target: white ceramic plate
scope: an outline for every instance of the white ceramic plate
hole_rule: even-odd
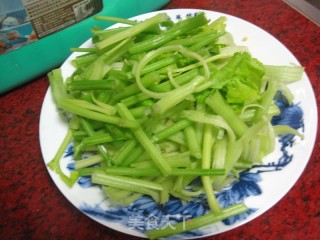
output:
[[[303,171],[309,159],[314,145],[317,128],[317,109],[313,91],[307,76],[304,73],[303,80],[289,85],[295,97],[294,105],[285,106],[286,117],[282,120],[294,125],[304,132],[305,140],[285,138],[279,139],[276,151],[267,157],[265,165],[257,166],[241,175],[240,180],[216,195],[222,206],[229,205],[238,202],[243,202],[250,208],[249,212],[238,217],[232,218],[227,221],[211,225],[202,229],[177,236],[183,238],[194,238],[212,235],[227,231],[248,222],[257,217],[269,209],[285,195],[295,183]],[[186,218],[203,214],[207,207],[201,199],[183,206],[177,201],[173,200],[161,208],[148,198],[142,198],[133,204],[125,208],[112,208],[108,207],[108,202],[99,187],[86,187],[87,182],[85,178],[70,189],[62,182],[56,174],[49,170],[49,173],[57,187],[74,206],[96,221],[115,230],[136,236],[146,237],[142,232],[152,225],[161,224],[169,217],[173,222],[177,220],[179,214]],[[214,20],[223,15],[227,17],[227,30],[233,34],[236,44],[248,46],[251,54],[265,64],[276,65],[288,65],[293,64],[300,65],[296,59],[285,46],[272,36],[258,27],[241,19],[228,15],[216,12],[204,11],[209,19]],[[40,141],[44,162],[48,163],[54,156],[67,130],[67,124],[58,114],[49,89],[45,97],[42,108],[40,122]],[[164,10],[174,21],[203,10],[189,9]],[[68,77],[74,70],[69,61],[76,55],[72,54],[62,66],[63,76]],[[72,155],[66,154],[62,161],[62,169],[68,175],[67,165],[73,161]],[[157,14],[153,12],[135,17],[136,20],[143,20]],[[89,47],[92,40],[88,40],[82,47]]]

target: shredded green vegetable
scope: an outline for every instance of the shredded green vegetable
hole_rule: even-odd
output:
[[[103,186],[104,193],[108,195],[111,203],[129,204],[143,195],[148,195],[160,204],[166,203],[172,196],[185,201],[192,201],[194,197],[205,194],[211,211],[203,216],[192,219],[192,223],[185,226],[180,223],[171,228],[147,231],[146,235],[153,239],[172,235],[201,227],[247,211],[246,205],[240,204],[222,209],[215,197],[215,193],[239,176],[238,170],[248,169],[255,163],[262,162],[265,156],[273,151],[277,135],[288,133],[304,137],[301,133],[287,126],[271,126],[270,120],[280,112],[273,100],[276,93],[282,90],[292,103],[293,96],[286,84],[302,79],[303,68],[299,66],[275,66],[265,65],[251,55],[246,47],[234,45],[232,35],[226,31],[226,17],[219,18],[212,22],[207,19],[204,13],[200,13],[174,24],[165,13],[158,14],[151,18],[141,22],[96,15],[95,20],[118,22],[127,26],[105,30],[92,28],[93,46],[86,48],[72,48],[71,51],[82,53],[70,62],[76,69],[73,74],[66,79],[62,78],[61,69],[55,69],[48,74],[52,93],[56,105],[69,119],[69,130],[56,155],[48,165],[51,170],[56,171],[67,185],[71,187],[79,176],[91,176],[92,182]],[[61,171],[60,163],[64,150],[71,141],[74,145],[75,170],[68,177]],[[199,188],[193,188],[194,180],[199,178],[203,185]]]

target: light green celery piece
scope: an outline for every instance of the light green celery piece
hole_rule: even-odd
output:
[[[197,139],[199,142],[202,147],[203,136],[203,133],[204,123],[196,122],[195,123],[195,129],[197,137]],[[203,103],[201,103],[197,102],[196,105],[195,110],[198,112],[205,112],[206,110],[206,105]]]
[[[121,164],[126,158],[130,153],[137,145],[136,141],[132,140],[127,140],[129,141],[126,141],[119,151],[118,151],[112,156],[111,161],[116,165],[121,165]]]
[[[214,112],[222,117],[229,125],[232,129],[236,135],[237,137],[241,137],[247,130],[248,128],[244,121],[234,112],[230,105],[227,104],[219,92],[220,91],[216,91],[216,92],[207,98],[205,102]]]
[[[163,114],[171,108],[182,102],[188,96],[196,91],[196,87],[200,85],[200,84],[204,82],[204,78],[201,76],[197,76],[196,78],[189,83],[186,84],[182,86],[181,87],[171,91],[170,95],[168,95],[162,98],[153,105],[153,111],[156,115],[160,116]]]
[[[94,48],[70,48],[70,51],[75,52],[90,52],[91,53],[92,52],[96,52],[96,49]]]
[[[217,44],[228,47],[229,46],[235,46],[233,36],[230,32],[227,32],[217,40],[216,44]]]
[[[151,107],[142,105],[143,106],[141,106],[134,108],[130,109],[131,114],[136,118],[143,118],[149,116],[151,113]]]
[[[93,129],[89,122],[85,119],[83,118],[79,118],[80,123],[84,131],[85,131],[87,135],[91,137],[96,135],[97,134]],[[98,145],[97,147],[99,152],[104,159],[106,161],[109,166],[110,164],[110,157],[109,153],[106,148],[102,145]]]
[[[250,104],[243,108],[239,116],[243,121],[248,122],[252,121],[258,108],[262,108],[263,107],[259,104],[254,104],[250,105]],[[269,116],[276,116],[280,114],[280,110],[278,106],[275,104],[271,104],[267,110],[267,113],[265,113]]]
[[[158,239],[167,237],[186,232],[206,226],[223,220],[240,214],[246,212],[248,209],[244,204],[240,203],[223,209],[221,212],[217,213],[212,212],[205,215],[188,220],[183,221],[179,223],[171,225],[171,227],[156,229],[148,230],[144,232],[150,239]]]
[[[211,56],[212,57],[203,58],[204,63],[208,64],[208,63],[223,59],[232,57],[234,54],[234,52],[227,52],[229,53],[224,53]],[[204,64],[201,62],[196,62],[198,63],[191,64],[187,66],[179,68],[173,69],[173,73],[181,73],[188,72],[188,71],[197,69],[198,67],[202,67],[200,66]]]
[[[153,63],[149,64],[146,66],[144,68],[141,72],[141,75],[145,75],[145,74],[153,72],[157,70],[159,70],[172,64],[176,62],[178,60],[174,57],[170,57],[172,58],[165,58]]]
[[[298,136],[302,139],[304,139],[304,134],[301,133],[297,130],[287,125],[276,125],[274,126],[273,127],[274,131],[276,135],[289,134],[297,135]]]
[[[261,107],[262,108],[258,108],[255,114],[253,121],[256,122],[261,121],[261,119],[265,117],[270,120],[271,120],[272,116],[267,115],[269,107],[274,103],[274,98],[278,90],[279,83],[278,83],[275,81],[269,81],[268,84],[268,86],[266,90],[261,98],[261,103],[260,101]]]
[[[266,141],[270,141],[274,142],[274,136],[272,140],[266,133],[265,133],[261,135],[262,130],[267,127],[268,123],[266,119],[265,118],[260,121],[254,124],[250,127],[249,127],[247,131],[239,140],[243,149],[242,156],[245,160],[247,160],[251,161],[250,156],[252,148],[250,143],[256,139],[260,138],[259,133],[261,136],[261,137],[266,139]],[[266,146],[267,144],[271,146],[272,143],[265,143]]]
[[[134,95],[139,93],[141,91],[136,83],[133,83],[125,88],[124,90],[114,95],[112,99],[112,102],[115,103],[119,102],[120,100]],[[160,80],[160,75],[155,72],[152,72],[142,77],[144,78],[141,79],[142,84],[147,87],[154,85],[156,85],[161,79]]]
[[[127,206],[135,201],[141,197],[143,195],[140,193],[134,193],[130,191],[120,189],[104,186],[102,188],[105,193],[109,198],[108,200],[110,203],[110,204],[118,206]],[[155,196],[152,196],[152,198],[155,197],[154,201],[159,202],[159,197]]]
[[[181,74],[175,77],[175,80],[178,85],[183,85],[189,82],[195,78],[196,76],[200,75],[200,72],[198,68],[196,68]],[[167,92],[172,90],[173,88],[171,83],[169,82],[171,81],[166,81],[157,85],[151,86],[150,85],[150,90],[157,92]]]
[[[87,54],[80,55],[75,58],[71,60],[71,65],[74,67],[79,68],[77,69],[84,67],[84,66],[88,66],[98,58],[100,56],[96,53],[91,52],[89,53],[85,53]]]
[[[162,173],[156,168],[143,168],[121,167],[115,167],[109,166],[107,167],[99,168],[99,170],[103,170],[108,176],[121,176],[142,177],[162,177]],[[171,176],[196,176],[194,177],[201,176],[219,176],[224,175],[225,172],[223,168],[221,169],[213,169],[191,168],[186,168],[182,169],[178,168],[174,168],[172,173]]]
[[[115,34],[97,43],[96,42],[96,47],[99,51],[113,44],[121,41],[128,38],[131,38],[151,27],[167,20],[168,20],[168,16],[164,13],[159,13],[153,17],[146,20],[138,23],[127,28],[122,31]]]
[[[206,124],[205,123],[204,130],[203,139],[202,160],[201,167],[204,169],[210,169],[212,164],[211,162],[212,156],[212,148],[214,140],[212,125]],[[221,210],[219,203],[216,198],[214,193],[213,188],[211,181],[211,178],[208,176],[202,176],[202,181],[205,193],[206,193],[208,203],[211,210],[211,211],[216,212],[220,212]]]
[[[123,103],[128,107],[134,106],[136,104],[149,99],[151,98],[147,95],[143,93],[139,93],[134,95],[133,95],[122,100],[121,99],[121,103]]]
[[[189,168],[191,167],[190,154],[189,152],[182,152],[184,153],[166,154],[168,155],[163,154],[164,157],[170,166],[174,168]],[[153,162],[148,159],[145,159],[145,160],[137,162],[132,163],[131,166],[131,167],[140,168],[152,168],[156,167]]]
[[[197,159],[201,159],[202,154],[201,149],[200,143],[198,140],[195,129],[194,125],[190,125],[186,127],[183,132],[184,132],[185,140],[187,144],[191,156],[195,157]]]
[[[194,92],[196,87],[196,86],[204,82],[204,79],[209,79],[210,75],[210,70],[207,64],[202,56],[196,52],[191,51],[179,45],[175,46],[167,46],[159,48],[144,55],[140,61],[134,73],[135,74],[136,82],[142,92],[151,97],[156,99],[160,99],[166,96],[170,97],[172,95],[178,95],[173,93],[174,91],[179,90],[183,93],[187,89],[182,88],[188,85],[188,91],[191,87]],[[204,69],[204,76],[196,76],[194,80],[190,83],[186,84],[182,87],[168,92],[162,93],[150,91],[149,89],[145,88],[141,81],[141,74],[146,65],[151,61],[163,54],[168,54],[174,52],[178,52],[184,56],[192,58],[197,60]],[[187,95],[183,96],[186,97]]]
[[[92,43],[94,44],[107,38],[108,38],[113,35],[122,31],[127,28],[129,27],[127,26],[125,27],[110,28],[101,30],[102,29],[97,29],[91,28],[91,32],[93,35],[92,39]],[[95,47],[96,51],[98,50]]]
[[[292,104],[294,99],[295,98],[293,93],[289,88],[287,84],[285,83],[280,83],[279,86],[279,90],[281,93],[285,98],[288,102],[288,104]],[[280,114],[280,110],[279,109],[279,113],[274,115],[278,115]]]
[[[161,142],[157,144],[158,149],[159,149],[162,154],[168,154],[166,153],[177,152],[180,148],[181,147],[177,144],[173,142],[169,141],[161,141]]]
[[[221,54],[228,55],[232,56],[233,54],[238,53],[249,52],[248,47],[244,46],[231,45],[233,46],[229,46],[221,48],[220,53]]]
[[[304,72],[304,68],[300,66],[280,66],[264,65],[265,71],[266,76],[273,80],[278,81],[285,83],[290,83],[301,80],[302,77]]]
[[[114,107],[108,108],[97,105],[84,100],[78,99],[64,98],[66,99],[61,100],[60,103],[60,105],[62,101],[65,104],[74,105],[81,108],[86,109],[100,113],[104,114],[108,116],[111,116],[115,114],[115,109]]]
[[[190,50],[195,51],[199,50],[208,45],[213,43],[214,41],[226,33],[224,31],[220,31],[220,32],[207,36],[207,38],[203,40],[198,42],[195,44],[191,46],[190,45]]]
[[[208,28],[213,30],[222,31],[220,30],[225,30],[226,26],[227,17],[226,16],[222,16],[216,19],[212,22],[209,25],[208,23]]]
[[[144,153],[144,149],[140,146],[137,146],[137,147],[133,149],[123,162],[122,161],[121,166],[129,166],[133,163]]]
[[[63,173],[63,172],[60,166],[60,161],[68,145],[71,141],[72,139],[72,131],[70,130],[69,129],[67,133],[65,136],[54,157],[47,165],[51,170],[56,172],[59,176],[61,179],[67,186],[72,187],[77,180],[78,179],[78,175],[77,172],[71,172],[69,177]]]
[[[246,160],[253,162],[262,163],[260,160],[259,156],[261,151],[261,140],[258,136],[257,138],[252,139],[250,143],[249,144],[249,152],[246,158]]]
[[[109,175],[104,172],[100,170],[99,170],[92,172],[92,182],[98,184],[114,187],[131,191],[134,191],[142,193],[144,193],[138,190],[147,188],[145,189],[159,190],[159,191],[163,190],[163,187],[159,184],[156,183],[152,181],[147,181],[147,180],[130,177]]]
[[[261,149],[258,156],[257,162],[263,162],[263,158],[270,153],[271,153],[274,151],[276,144],[276,135],[271,123],[269,122],[268,122],[259,136],[261,145]]]
[[[99,112],[86,108],[85,108],[80,103],[80,105],[76,102],[72,102],[67,99],[59,99],[57,105],[64,110],[75,114],[86,118],[98,121],[117,125],[121,127],[135,128],[139,126],[139,124],[137,121],[125,119],[113,116],[109,116],[103,113]]]
[[[100,15],[92,17],[96,20],[111,22],[120,23],[130,25],[134,25],[138,22],[135,21],[123,18],[107,16],[98,16]]]
[[[111,116],[116,114],[116,108],[113,106],[100,101],[96,98],[93,92],[91,92],[91,97],[93,102],[98,106],[104,110],[102,111],[108,115],[112,115]]]
[[[137,43],[130,48],[129,51],[132,54],[134,54],[151,50],[157,48],[175,38],[183,34],[189,33],[193,30],[207,24],[208,21],[205,16],[204,13],[199,13],[198,15],[192,18],[188,18],[179,22],[174,25],[169,29],[166,31],[164,31],[160,34],[145,40],[145,41]]]
[[[132,40],[129,38],[127,38],[122,41],[114,46],[103,53],[101,51],[101,56],[104,62],[105,66],[111,65],[111,67],[104,72],[107,73],[110,69],[111,68],[115,69],[116,61],[126,53],[128,49],[132,44]]]
[[[107,133],[103,133],[101,134],[96,134],[93,136],[86,137],[81,140],[80,144],[76,146],[75,151],[75,155],[77,156],[79,152],[88,147],[92,146],[99,145],[110,142],[114,141],[113,137],[109,134]]]
[[[48,73],[48,77],[50,84],[51,92],[53,96],[53,98],[56,104],[58,103],[60,99],[67,98],[69,97],[67,93],[64,85],[64,81],[62,75],[61,69],[60,68],[52,70]]]
[[[212,167],[213,169],[218,168],[224,168],[225,164],[226,153],[227,149],[227,145],[228,143],[226,139],[224,138],[220,139],[216,139],[216,141],[213,147],[213,156]]]
[[[198,33],[198,34],[191,36],[187,38],[180,38],[174,39],[165,44],[164,46],[173,45],[181,45],[185,47],[191,46],[204,40],[208,38],[208,36],[214,35],[218,34],[215,32],[217,31],[207,30],[206,31]]]
[[[215,190],[219,191],[229,183],[230,183],[230,180],[228,180],[228,175],[234,167],[236,162],[239,160],[243,152],[243,144],[244,143],[239,140],[238,140],[234,142],[229,142],[227,148],[225,162],[224,164],[225,174],[224,176],[219,176],[214,178],[213,185]]]
[[[111,196],[111,200],[115,199],[114,200],[114,204],[119,204],[124,206],[128,206],[128,205],[136,200],[143,195],[143,194],[148,195],[156,202],[160,202],[160,192],[155,190],[145,188],[139,189],[142,191],[135,191],[118,188],[111,187],[107,186],[103,186],[104,191],[105,189],[106,194],[108,194]]]
[[[234,164],[234,168],[238,170],[250,169],[252,167],[253,163],[248,161],[243,160],[239,160]]]
[[[116,88],[116,84],[115,81],[107,80],[76,80],[74,81],[69,81],[66,85],[67,89],[70,91],[89,90],[111,90]]]
[[[169,140],[176,143],[182,145],[180,146],[185,146],[187,145],[185,140],[184,135],[182,132],[179,132],[169,137],[168,140]]]
[[[186,128],[186,127],[191,125],[193,123],[190,121],[185,119],[181,119],[180,121],[174,123],[168,127],[165,128],[160,131],[156,132],[152,137],[152,141],[154,142],[158,142],[161,140],[168,138],[173,135]]]
[[[163,115],[162,119],[167,119],[165,118],[172,119],[174,121],[178,121],[182,118],[180,118],[181,113],[183,110],[192,108],[194,104],[194,102],[190,100],[183,100],[183,101],[170,109]]]
[[[186,167],[190,167],[190,161],[185,159],[178,159],[174,161],[168,161],[168,164],[173,168]],[[156,167],[152,161],[140,161],[142,162],[137,162],[130,165],[131,167],[138,168],[152,168]]]
[[[183,184],[183,178],[182,176],[178,176],[174,181],[174,184],[172,188],[171,192],[178,192],[176,193],[180,192],[179,193],[186,187]]]
[[[97,155],[91,156],[89,157],[81,160],[77,160],[74,165],[74,167],[76,170],[79,169],[91,166],[99,163],[103,161],[105,159],[99,154],[95,154]]]
[[[225,119],[218,115],[207,114],[202,112],[200,112],[193,110],[186,110],[182,112],[182,116],[190,120],[195,122],[200,123],[210,124],[216,127],[224,129],[227,133],[230,141],[235,141],[236,137],[234,132],[226,121]]]
[[[142,128],[141,127],[139,128],[131,129],[136,138],[139,142],[141,145],[149,155],[159,169],[163,174],[165,176],[171,175],[172,169],[170,166],[166,161],[157,148],[152,142],[145,132],[144,132]],[[117,105],[118,113],[123,117],[132,121],[136,120],[134,118],[126,106],[122,103],[118,103]]]
[[[103,56],[100,56],[90,64],[86,69],[86,71],[83,71],[81,75],[83,79],[96,80],[101,80],[103,77],[105,73],[104,71],[105,63],[103,59]]]

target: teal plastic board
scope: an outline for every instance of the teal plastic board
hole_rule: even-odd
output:
[[[29,44],[8,52],[0,54],[0,95],[22,84],[34,79],[38,76],[45,74],[52,69],[61,65],[64,60],[71,54],[70,48],[79,46],[85,41],[91,37],[90,28],[95,25],[105,28],[112,24],[96,20],[91,17],[51,34]],[[169,2],[169,0],[95,0],[100,3],[102,10],[96,15],[102,15],[127,18],[148,12],[154,11],[159,9]],[[6,20],[1,13],[1,3],[0,5],[0,20],[3,24],[10,24],[16,19],[8,16]],[[0,32],[0,44],[1,42],[1,30]],[[7,0],[11,3],[14,0]]]

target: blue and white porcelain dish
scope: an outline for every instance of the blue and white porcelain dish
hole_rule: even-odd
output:
[[[251,169],[242,172],[238,181],[225,188],[217,194],[217,198],[223,208],[236,203],[243,202],[249,207],[249,212],[200,229],[171,237],[170,239],[190,239],[218,234],[230,230],[248,222],[262,214],[276,204],[291,188],[299,178],[308,162],[314,146],[317,129],[317,107],[313,91],[307,75],[305,73],[302,80],[288,85],[295,97],[294,104],[289,104],[280,94],[276,101],[282,112],[280,116],[273,119],[273,124],[288,124],[303,133],[306,138],[302,139],[288,135],[278,138],[276,150],[265,158],[263,165],[256,165]],[[151,228],[163,228],[180,221],[187,221],[191,218],[205,214],[208,208],[204,195],[184,205],[178,200],[173,198],[167,203],[161,206],[148,197],[142,197],[127,207],[110,207],[107,198],[99,187],[91,185],[90,179],[82,178],[70,189],[60,180],[59,176],[49,170],[49,174],[56,185],[64,195],[75,207],[94,220],[110,228],[133,236],[146,237],[143,232]],[[175,9],[164,11],[175,21],[201,11],[205,12],[208,18],[214,20],[221,16],[227,16],[227,29],[233,36],[236,44],[248,47],[251,54],[265,64],[280,65],[300,64],[290,51],[275,38],[260,28],[250,23],[236,17],[221,13],[195,9]],[[49,88],[43,103],[40,120],[40,143],[45,165],[52,159],[56,152],[67,131],[68,125],[59,115],[51,95]],[[72,158],[73,148],[70,144],[61,161],[63,171],[68,175],[72,169],[73,160]],[[63,77],[71,75],[74,70],[70,62],[77,54],[72,54],[62,66]],[[141,20],[149,18],[159,12],[153,12],[138,16],[132,19]],[[90,39],[81,46],[86,48],[92,44]]]

